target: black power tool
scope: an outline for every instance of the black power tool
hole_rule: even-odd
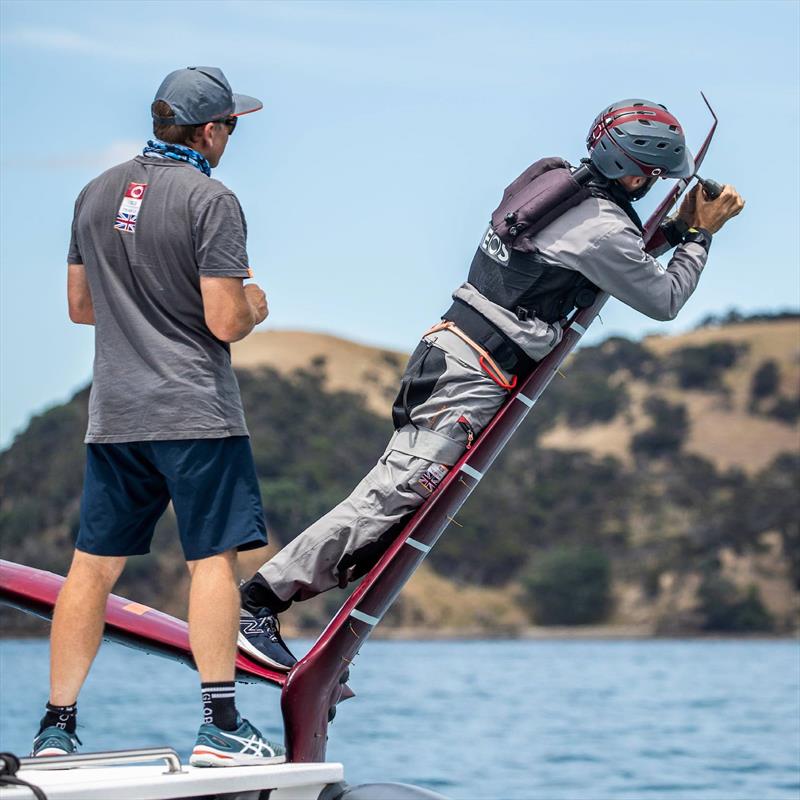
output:
[[[723,186],[713,180],[707,179],[703,179],[699,176],[695,175],[695,178],[702,187],[706,196],[710,200],[714,200],[719,197],[723,190]]]

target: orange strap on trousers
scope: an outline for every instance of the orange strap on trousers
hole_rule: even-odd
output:
[[[517,385],[517,375],[512,375],[508,381],[504,372],[496,363],[488,352],[451,321],[444,320],[435,325],[424,334],[423,338],[434,333],[447,330],[459,337],[472,349],[478,354],[481,367],[497,385],[506,390],[512,390]]]

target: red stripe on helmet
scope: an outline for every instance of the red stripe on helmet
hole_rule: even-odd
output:
[[[633,106],[616,109],[602,116],[601,123],[609,130],[627,122],[638,121],[654,121],[676,127],[678,133],[683,133],[680,123],[674,116],[664,109],[659,107],[639,106]]]

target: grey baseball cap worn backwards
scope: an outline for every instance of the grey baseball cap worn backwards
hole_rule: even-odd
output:
[[[172,71],[163,81],[156,93],[154,101],[163,100],[174,110],[174,117],[164,118],[152,114],[155,121],[164,124],[193,125],[211,122],[233,116],[238,116],[259,110],[264,106],[261,101],[253,97],[233,92],[222,70],[216,67],[196,66]]]

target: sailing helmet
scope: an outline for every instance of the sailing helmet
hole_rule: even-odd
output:
[[[694,174],[694,159],[686,145],[682,127],[676,118],[668,112],[665,106],[642,99],[627,99],[610,105],[595,118],[586,139],[591,161],[603,176],[612,180],[624,176],[671,177],[688,177]]]

